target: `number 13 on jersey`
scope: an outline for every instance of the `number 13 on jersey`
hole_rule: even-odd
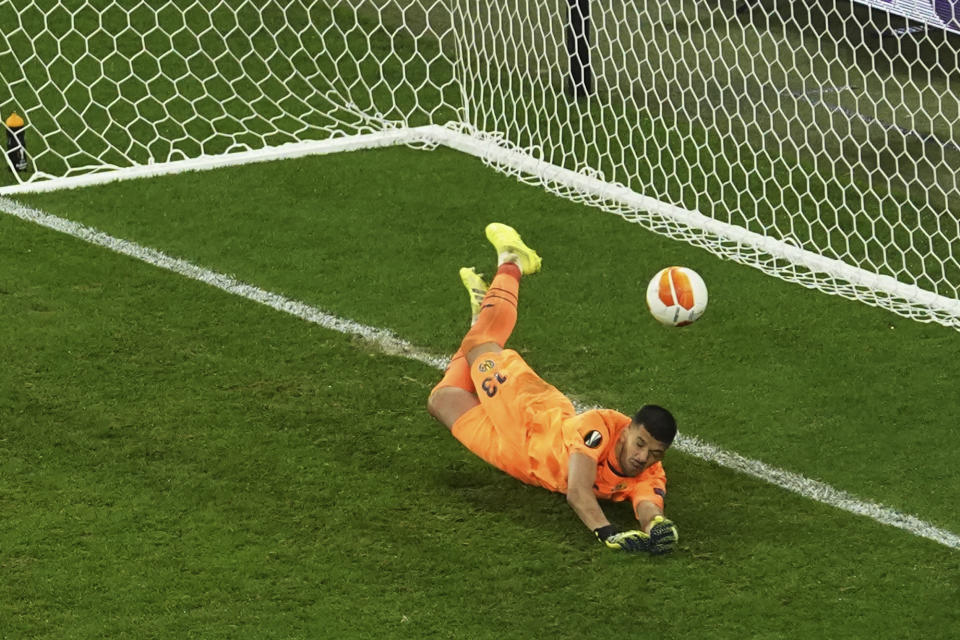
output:
[[[495,396],[498,390],[498,385],[506,382],[507,380],[506,376],[498,372],[494,376],[485,378],[480,386],[489,398]]]

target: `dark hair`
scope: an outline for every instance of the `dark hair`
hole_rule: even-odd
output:
[[[645,405],[637,412],[633,418],[634,423],[641,425],[657,440],[668,445],[671,444],[677,432],[677,427],[675,419],[669,411],[657,405]]]

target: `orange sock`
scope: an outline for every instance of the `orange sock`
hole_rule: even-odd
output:
[[[439,383],[431,390],[430,395],[433,395],[439,388],[451,386],[463,389],[471,393],[475,393],[475,387],[470,374],[470,370],[465,353],[459,349],[454,355],[446,369],[443,377]]]
[[[463,339],[459,352],[466,354],[477,345],[492,342],[504,347],[516,324],[518,295],[521,272],[515,263],[506,263],[500,266],[483,300],[477,321]]]

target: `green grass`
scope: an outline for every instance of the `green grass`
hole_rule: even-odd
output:
[[[425,396],[440,372],[219,291],[6,216],[0,216],[0,307],[3,311],[0,484],[5,526],[0,531],[0,614],[5,638],[123,637],[414,638],[591,637],[621,635],[626,628],[678,638],[809,637],[948,638],[959,623],[960,557],[957,551],[809,500],[675,451],[668,454],[668,512],[681,528],[681,549],[673,558],[628,558],[604,551],[593,540],[559,496],[520,484],[466,453],[424,410]],[[959,531],[955,382],[959,375],[955,332],[789,285],[508,179],[457,153],[391,149],[236,168],[24,198],[30,204],[374,326],[386,327],[433,353],[451,353],[467,324],[467,304],[455,268],[471,264],[489,272],[493,258],[481,228],[495,217],[514,224],[544,256],[544,273],[524,281],[514,344],[544,377],[582,400],[627,410],[652,400],[674,409],[682,431]],[[680,263],[697,268],[711,288],[711,306],[701,321],[680,331],[660,328],[646,314],[641,295],[647,279],[662,265]],[[614,521],[628,524],[629,508],[609,506]]]

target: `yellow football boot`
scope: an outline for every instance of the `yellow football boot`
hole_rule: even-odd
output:
[[[471,324],[475,323],[480,312],[482,302],[488,289],[488,285],[476,271],[473,267],[464,267],[459,270],[460,278],[469,295],[471,311]]]
[[[498,252],[498,259],[501,264],[505,261],[512,261],[517,263],[524,275],[536,274],[541,268],[541,259],[539,255],[525,244],[518,233],[510,226],[500,223],[490,223],[486,228],[486,236]]]

